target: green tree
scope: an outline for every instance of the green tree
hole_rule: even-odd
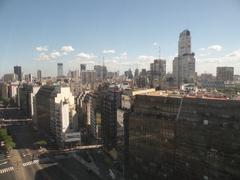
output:
[[[7,130],[2,128],[1,130],[0,128],[0,141],[3,142],[3,148],[6,149],[4,150],[8,152],[12,149],[15,148],[15,143],[13,141],[12,137],[8,135]]]
[[[44,140],[40,140],[34,143],[34,144],[40,148],[43,146],[46,146],[47,144],[48,143]]]

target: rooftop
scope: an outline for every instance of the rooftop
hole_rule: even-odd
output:
[[[183,97],[188,98],[197,98],[206,99],[223,100],[230,100],[224,94],[216,92],[206,92],[200,91],[192,93],[187,93],[183,91],[172,91],[166,90],[168,91],[156,91],[148,92],[144,94],[139,94],[139,95],[156,96],[170,97],[181,98]]]

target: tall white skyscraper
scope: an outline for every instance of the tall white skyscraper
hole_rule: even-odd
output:
[[[178,57],[175,57],[173,61],[173,76],[176,82],[176,84],[179,88],[181,85],[181,84],[194,82],[195,74],[195,62],[194,53],[192,53],[191,48],[191,37],[190,32],[189,30],[185,30],[180,33],[178,44]]]
[[[58,63],[57,65],[58,69],[57,67],[57,74],[58,72],[57,76],[59,77],[62,77],[63,75],[63,63]]]

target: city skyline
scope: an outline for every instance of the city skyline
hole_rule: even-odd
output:
[[[185,29],[190,29],[192,38],[192,50],[195,54],[196,60],[196,72],[201,73],[207,72],[216,75],[216,66],[234,66],[236,74],[240,74],[240,69],[238,63],[240,59],[240,48],[236,43],[240,26],[235,23],[240,14],[239,8],[240,4],[235,0],[233,0],[228,3],[221,1],[209,1],[183,3],[177,2],[163,2],[151,1],[147,4],[142,1],[120,2],[122,3],[106,1],[102,3],[96,1],[92,2],[83,2],[71,1],[71,3],[63,2],[56,6],[56,1],[49,2],[45,1],[34,3],[30,1],[25,1],[20,3],[16,1],[9,2],[5,1],[1,2],[1,10],[0,14],[1,26],[0,33],[6,35],[1,37],[0,49],[0,76],[6,73],[12,72],[13,65],[21,65],[25,74],[32,73],[35,75],[38,69],[42,70],[43,76],[52,76],[57,74],[56,63],[64,63],[64,75],[69,70],[77,70],[80,64],[85,64],[92,69],[94,65],[103,63],[103,56],[105,59],[104,61],[110,72],[119,70],[122,72],[127,69],[144,68],[150,69],[150,64],[154,59],[159,57],[159,45],[160,47],[160,57],[166,59],[167,68],[167,72],[172,72],[172,62],[177,53],[179,33]],[[166,11],[164,7],[171,7],[172,11]],[[184,9],[180,13],[178,9]],[[52,8],[55,13],[51,13]],[[199,20],[199,18],[204,19],[204,21]],[[14,31],[17,27],[18,31]],[[97,27],[98,31],[94,31]]]

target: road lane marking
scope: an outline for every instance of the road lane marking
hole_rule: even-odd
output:
[[[13,171],[14,170],[13,166],[10,167],[2,169],[0,169],[0,174],[1,174]]]
[[[0,164],[1,165],[7,164],[7,161],[4,162]]]
[[[38,164],[39,162],[39,160],[36,160],[32,161],[26,162],[22,164],[24,167],[29,166],[34,164]]]

